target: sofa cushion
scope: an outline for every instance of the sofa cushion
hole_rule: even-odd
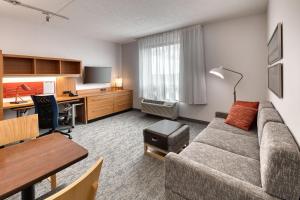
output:
[[[256,118],[257,113],[257,109],[242,106],[238,105],[233,105],[231,108],[229,113],[225,121],[225,123],[247,131],[249,130],[252,124]]]
[[[291,134],[287,126],[281,123],[269,122],[264,126],[260,149],[261,171],[262,186],[265,191],[270,194],[274,195],[283,199],[298,199],[300,195],[300,155],[298,147]]]
[[[260,166],[259,161],[250,158],[235,154],[213,146],[197,142],[192,142],[189,146],[180,153],[179,155],[194,161],[205,165],[211,168],[219,171],[239,179],[250,183],[257,186],[261,187],[260,172]]]
[[[233,126],[229,125],[225,123],[225,119],[221,118],[214,118],[210,123],[208,126],[208,127],[222,130],[227,131],[232,133],[237,134],[243,135],[251,137],[256,137],[257,139],[257,133],[256,128],[253,128],[248,131],[243,130]]]
[[[262,135],[263,133],[263,129],[266,123],[271,122],[276,122],[283,123],[283,121],[278,112],[273,108],[263,108],[265,109],[261,109],[259,116],[257,120],[257,125],[258,135],[259,145],[261,142]]]
[[[259,147],[257,138],[244,136],[245,135],[236,134],[218,129],[210,128],[206,128],[192,141],[197,142],[199,142],[207,144],[216,147],[220,148],[224,150],[229,151],[233,153],[259,160]]]

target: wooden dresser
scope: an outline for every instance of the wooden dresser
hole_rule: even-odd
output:
[[[118,90],[100,91],[100,89],[94,90],[96,89],[92,89],[92,90],[77,91],[79,95],[84,95],[87,99],[86,104],[87,116],[87,120],[91,120],[108,115],[119,112],[127,110],[132,108],[132,104],[133,98],[132,90],[126,90],[124,89]]]

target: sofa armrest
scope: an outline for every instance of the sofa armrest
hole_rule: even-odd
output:
[[[218,118],[222,118],[226,119],[228,115],[228,113],[220,112],[215,112],[215,117]]]
[[[271,196],[264,192],[262,188],[243,181],[218,171],[196,162],[183,157],[177,154],[173,153],[169,153],[165,159],[165,187],[168,191],[180,196],[185,199],[193,200],[200,199],[208,199],[215,200],[219,199],[228,200],[255,200],[253,199],[262,200],[279,200],[276,198]],[[172,198],[166,195],[166,199],[169,200]]]

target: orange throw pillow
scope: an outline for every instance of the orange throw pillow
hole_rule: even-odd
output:
[[[233,104],[236,105],[238,105],[246,107],[255,108],[253,109],[258,109],[259,103],[260,102],[255,102],[241,101],[237,101]]]
[[[233,105],[225,121],[225,123],[247,131],[249,130],[252,124],[256,117],[257,113],[257,109],[242,106],[238,105]]]

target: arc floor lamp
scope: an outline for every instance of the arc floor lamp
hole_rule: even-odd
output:
[[[222,66],[219,67],[215,68],[214,67],[211,71],[210,69],[210,73],[222,79],[224,79],[224,71],[228,71],[232,73],[238,74],[240,77],[240,78],[237,82],[234,87],[234,93],[233,91],[234,98],[234,102],[236,102],[236,88],[240,82],[243,78],[243,74],[239,72],[226,68]]]

